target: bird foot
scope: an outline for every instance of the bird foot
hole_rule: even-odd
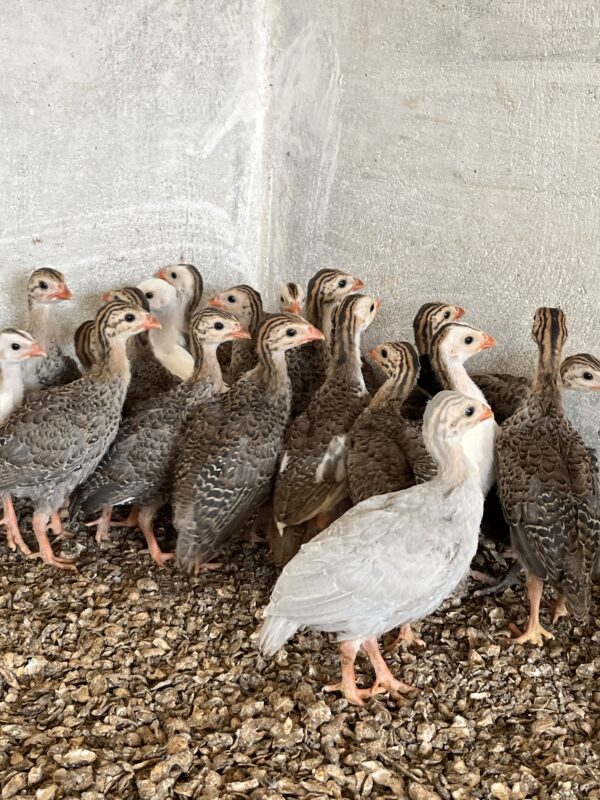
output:
[[[379,694],[389,693],[396,700],[400,699],[400,696],[406,694],[413,692],[419,692],[418,688],[412,685],[406,684],[390,675],[377,679],[369,690],[372,696]]]
[[[85,527],[96,527],[95,539],[97,543],[106,542],[111,541],[110,532],[110,526],[108,526],[102,516],[95,520],[85,523]]]
[[[166,562],[174,557],[176,553],[170,552],[164,552],[158,547],[155,549],[149,549],[150,554],[153,561],[160,566],[164,568],[167,566]]]
[[[512,640],[512,644],[523,644],[529,642],[537,646],[542,646],[544,643],[544,638],[555,639],[554,634],[544,629],[538,622],[532,623],[530,622],[526,630],[522,633],[515,625],[510,625],[511,629],[514,633],[518,634],[517,638]]]
[[[553,607],[553,614],[552,619],[553,625],[562,617],[567,617],[571,614],[567,608],[566,603],[564,597],[560,596],[556,600]]]
[[[362,689],[355,687],[348,687],[341,683],[334,684],[323,686],[323,692],[341,692],[345,698],[352,704],[358,706],[365,706],[363,699],[367,699],[372,696],[371,688],[367,689]]]
[[[26,556],[30,556],[32,552],[23,539],[17,524],[13,526],[12,520],[7,520],[5,516],[0,520],[0,524],[6,525],[7,546],[14,552],[18,546],[21,553]]]
[[[62,528],[59,532],[55,533],[54,541],[67,541],[72,539],[76,536],[74,533],[66,529]]]
[[[139,509],[135,507],[131,509],[128,515],[125,519],[117,520],[110,520],[109,524],[113,527],[126,527],[133,528],[138,527],[139,523]]]
[[[58,557],[52,553],[48,553],[39,551],[37,552],[31,552],[26,556],[29,558],[40,558],[47,564],[60,569],[71,570],[76,571],[76,567],[74,561],[74,559]]]
[[[194,566],[192,573],[194,576],[198,576],[202,571],[213,570],[217,570],[223,568],[223,562],[203,562],[197,561]]]
[[[384,648],[383,652],[387,653],[394,652],[401,642],[405,641],[408,647],[416,646],[419,647],[426,647],[426,642],[414,634],[410,624],[401,627],[398,634],[393,641]]]

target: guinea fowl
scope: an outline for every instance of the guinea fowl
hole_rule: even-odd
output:
[[[404,626],[433,613],[465,577],[477,547],[483,500],[477,469],[462,447],[462,437],[493,414],[483,402],[444,390],[428,404],[424,418],[425,443],[437,465],[437,476],[430,481],[400,492],[372,497],[354,506],[304,547],[281,573],[264,614],[259,640],[261,651],[271,656],[300,628],[337,634],[340,643],[342,683],[324,689],[342,692],[351,703],[363,705],[363,699],[388,691],[396,695],[413,689],[393,677],[380,653],[377,637],[398,626]],[[375,681],[370,689],[357,689],[354,668],[355,656],[362,647],[375,669]]]
[[[182,337],[181,343],[190,349],[193,347],[187,338],[191,327],[191,321],[193,314],[200,310],[203,292],[203,280],[199,271],[194,265],[185,263],[178,263],[162,267],[156,274],[156,277],[169,283],[175,288],[177,295],[177,307],[179,315],[177,322],[177,326],[181,333]]]
[[[258,355],[256,349],[256,340],[257,332],[263,316],[263,308],[261,295],[254,289],[247,285],[237,285],[215,295],[207,302],[209,306],[222,309],[233,314],[250,333],[252,339],[232,343],[230,361],[224,373],[227,384],[234,384],[242,375],[255,367],[258,362]]]
[[[55,309],[60,302],[73,299],[62,272],[49,268],[41,268],[34,271],[28,279],[27,294],[29,313],[29,323],[28,328],[33,337],[48,354],[45,359],[30,361],[24,367],[24,384],[26,393],[70,383],[80,377],[80,372],[74,359],[65,354],[57,342],[58,334],[55,313]]]
[[[334,315],[332,354],[325,381],[317,391],[305,412],[292,421],[286,434],[285,449],[277,476],[273,501],[273,509],[277,532],[273,532],[270,543],[276,565],[281,565],[287,562],[311,533],[304,524],[311,521],[311,527],[319,529],[327,525],[336,506],[348,497],[348,487],[345,463],[347,434],[370,399],[364,383],[361,368],[360,342],[362,334],[372,322],[381,305],[380,301],[368,296],[350,294],[340,302]]]
[[[62,534],[62,525],[58,511],[73,489],[94,471],[117,432],[130,375],[125,342],[130,336],[159,325],[156,320],[136,306],[111,301],[96,314],[96,338],[100,347],[100,362],[79,379],[66,385],[50,388],[42,394],[34,394],[0,426],[0,494],[30,499],[33,505],[33,529],[39,544],[39,556],[47,563],[65,569],[75,569],[72,560],[54,556],[47,534],[49,520],[54,533]]]
[[[442,325],[459,320],[464,314],[464,309],[455,305],[437,302],[429,302],[422,305],[415,316],[413,322],[413,330],[417,349],[419,353],[420,369],[417,384],[407,398],[404,405],[403,414],[406,419],[421,421],[427,401],[442,388],[432,367],[430,350],[432,338]]]
[[[12,328],[6,328],[0,331],[0,424],[4,423],[16,409],[23,403],[24,389],[23,367],[27,360],[31,358],[46,356],[46,352],[33,338],[28,332]],[[6,526],[8,546],[13,550],[18,546],[21,552],[28,555],[31,551],[23,540],[19,529],[16,514],[9,493],[2,496],[4,516],[1,522]]]
[[[216,309],[205,309],[192,317],[189,340],[195,355],[195,369],[192,377],[161,396],[159,406],[142,410],[123,423],[109,451],[96,471],[75,493],[71,506],[72,513],[81,510],[86,516],[101,511],[101,516],[93,524],[97,526],[96,541],[108,540],[111,524],[121,527],[138,525],[146,539],[151,557],[162,566],[173,554],[161,552],[154,533],[153,522],[156,513],[168,497],[178,450],[177,436],[182,425],[199,406],[223,391],[222,375],[216,355],[219,344],[227,340],[249,338],[248,334],[234,316]],[[124,521],[112,522],[112,506],[134,502],[140,510]]]
[[[304,288],[297,283],[289,282],[283,284],[280,288],[278,301],[279,311],[285,313],[289,313],[297,315],[301,315],[305,296]],[[297,353],[302,351],[293,351]]]
[[[544,582],[548,582],[558,594],[554,612],[554,621],[570,610],[578,621],[586,620],[590,608],[592,579],[600,538],[600,503],[597,471],[581,437],[568,421],[562,407],[559,364],[562,348],[567,337],[566,317],[560,309],[541,307],[535,313],[532,334],[539,348],[538,364],[530,395],[503,425],[497,439],[500,498],[510,529],[512,551],[525,570],[530,612],[527,628],[514,642],[541,645],[544,637],[554,637],[539,624],[539,608]]]
[[[171,498],[174,524],[178,534],[176,554],[178,563],[188,573],[212,566],[210,562],[227,543],[271,496],[273,478],[282,446],[284,432],[289,416],[291,394],[285,355],[288,349],[322,338],[323,334],[301,317],[281,313],[269,315],[261,324],[257,336],[258,365],[242,376],[227,393],[204,407],[182,431],[176,475]]]

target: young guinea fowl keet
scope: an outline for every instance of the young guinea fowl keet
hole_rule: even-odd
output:
[[[101,511],[101,516],[93,524],[97,525],[96,541],[108,540],[111,524],[118,527],[138,525],[145,536],[152,559],[162,565],[173,554],[163,553],[157,543],[153,528],[155,514],[168,497],[178,450],[177,437],[181,427],[192,413],[201,405],[223,390],[221,372],[216,355],[219,344],[228,340],[249,338],[249,334],[232,315],[217,309],[206,309],[192,316],[189,340],[195,355],[195,369],[192,377],[161,396],[155,407],[142,410],[123,422],[109,451],[98,468],[89,479],[76,490],[71,506],[73,512],[80,510],[87,516]],[[141,510],[124,521],[113,522],[111,518],[112,506],[134,502]]]
[[[188,336],[191,326],[191,320],[193,315],[200,310],[203,292],[203,279],[198,269],[192,264],[179,263],[162,267],[156,274],[156,277],[169,283],[176,289],[177,297],[177,307],[179,316],[177,320],[177,326],[181,333],[181,342],[188,350],[193,347],[189,341]]]
[[[425,407],[429,399],[437,393],[442,388],[432,368],[430,348],[432,339],[441,326],[459,319],[466,313],[463,308],[450,304],[435,302],[430,302],[422,305],[413,319],[413,330],[417,349],[419,353],[420,369],[417,385],[406,399],[403,410],[403,414],[406,419],[418,421],[422,420]]]
[[[176,555],[179,564],[187,573],[211,566],[210,561],[270,497],[274,473],[282,447],[284,431],[289,417],[291,394],[285,355],[288,349],[322,338],[323,334],[305,320],[289,314],[271,314],[261,323],[257,336],[258,365],[242,376],[225,395],[204,407],[182,431],[176,474],[171,500],[174,524],[178,534]]]
[[[314,396],[305,412],[292,421],[286,434],[285,449],[277,476],[273,501],[273,509],[277,532],[273,532],[270,543],[275,563],[281,565],[288,561],[311,532],[304,529],[304,524],[310,521],[319,529],[328,524],[330,514],[341,501],[348,497],[345,460],[347,434],[370,399],[362,377],[360,347],[361,335],[373,320],[382,303],[372,297],[360,295],[349,295],[341,301],[334,314],[332,353],[325,380]]]
[[[296,315],[301,315],[302,313],[305,294],[303,287],[296,283],[291,282],[282,284],[279,291],[278,302],[279,311],[283,313],[290,313]]]
[[[33,338],[28,332],[11,328],[0,330],[0,424],[4,423],[16,409],[22,404],[24,396],[24,387],[23,366],[29,358],[46,356],[46,352]],[[13,550],[18,546],[21,552],[27,555],[31,552],[21,536],[15,512],[10,495],[6,494],[2,497],[4,516],[1,522],[6,526],[8,546]]]
[[[565,316],[561,309],[541,307],[535,313],[532,334],[539,348],[538,365],[530,395],[503,425],[497,439],[500,497],[510,529],[512,550],[525,570],[530,612],[527,628],[514,642],[543,644],[543,637],[553,638],[539,623],[539,609],[544,581],[548,582],[558,594],[554,612],[554,621],[569,611],[581,622],[587,618],[590,609],[592,577],[600,539],[600,506],[597,471],[582,439],[566,418],[562,406],[559,371],[561,351],[567,336]]]
[[[73,561],[54,556],[47,534],[48,522],[56,534],[62,534],[62,525],[58,511],[73,489],[94,471],[117,432],[130,375],[126,351],[126,339],[159,323],[138,307],[119,303],[109,303],[96,314],[96,339],[100,343],[101,361],[78,380],[63,386],[49,388],[44,393],[32,395],[0,428],[0,494],[30,499],[33,505],[33,529],[39,544],[39,555],[45,562],[64,569],[74,569]]]
[[[29,361],[24,367],[24,383],[26,392],[67,384],[80,377],[80,372],[74,359],[65,354],[57,342],[58,336],[56,316],[56,308],[63,301],[72,300],[72,294],[66,283],[64,276],[59,271],[49,268],[42,268],[34,271],[28,280],[27,291],[29,314],[29,323],[28,328],[33,337],[47,353],[46,358]]]
[[[244,374],[255,367],[258,362],[258,357],[256,349],[256,340],[257,332],[263,316],[263,308],[261,295],[251,287],[246,285],[238,285],[215,295],[207,302],[209,306],[222,309],[234,315],[240,322],[243,327],[250,332],[251,336],[250,340],[236,342],[232,343],[230,361],[224,372],[224,376],[227,383],[232,385]]]
[[[377,637],[398,626],[408,625],[434,612],[465,577],[477,547],[483,501],[478,472],[462,448],[461,438],[492,415],[485,403],[444,390],[428,404],[424,419],[425,444],[438,465],[436,478],[400,492],[372,497],[353,507],[305,546],[280,574],[265,612],[259,639],[261,651],[272,656],[299,628],[338,634],[340,643],[342,682],[325,690],[340,690],[350,702],[361,706],[364,699],[384,692],[405,693],[413,689],[393,677],[380,653]],[[375,681],[370,689],[357,689],[353,664],[360,648],[366,652],[375,670]]]

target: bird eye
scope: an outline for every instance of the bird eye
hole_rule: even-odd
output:
[[[466,336],[464,340],[465,344],[470,345],[472,342],[473,344],[473,337],[471,336]]]
[[[154,297],[154,293],[151,291],[149,291],[145,293],[145,295],[147,299],[151,299]]]
[[[289,337],[295,337],[297,332],[296,330],[292,328],[288,328],[286,332],[286,335]]]
[[[584,372],[583,374],[583,378],[587,381],[589,381],[593,380],[593,374],[590,372]]]
[[[280,296],[280,302],[283,303],[285,302],[285,298],[282,296]]]
[[[345,279],[341,279],[338,284],[339,287],[341,288],[345,288],[347,285],[347,280]]]
[[[227,297],[227,301],[232,304],[236,302],[236,298],[234,295],[230,295]]]
[[[450,318],[450,311],[447,311],[443,313],[443,318],[447,320],[448,319]]]
[[[466,408],[465,412],[465,416],[470,417],[475,413],[475,410],[473,406],[470,406]]]
[[[129,322],[130,323],[134,321],[135,321],[135,316],[133,313],[129,313],[125,315],[125,321]]]
[[[42,290],[46,290],[49,288],[47,282],[43,281],[40,281],[38,285]]]
[[[11,345],[12,350],[17,351],[21,349],[21,345],[15,342]]]
[[[373,304],[371,304],[370,308],[370,312],[373,312],[375,309],[375,305]]]
[[[384,348],[384,349],[381,350],[381,355],[384,359],[388,357],[388,350]]]
[[[224,324],[222,322],[218,321],[219,322],[215,322],[214,327],[217,330],[221,330],[224,328]]]
[[[175,272],[171,272],[170,275],[172,279],[177,279],[177,273]]]

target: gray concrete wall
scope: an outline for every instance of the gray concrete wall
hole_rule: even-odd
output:
[[[594,0],[455,0],[327,0],[95,0],[6,3],[0,37],[2,59],[0,165],[3,192],[0,202],[0,323],[19,321],[25,272],[45,263],[64,269],[78,297],[91,302],[102,287],[143,277],[159,263],[183,259],[199,264],[210,287],[243,280],[256,283],[274,299],[273,286],[282,279],[306,280],[317,267],[339,264],[354,270],[384,302],[383,314],[370,339],[410,335],[410,319],[422,301],[439,297],[465,305],[472,321],[496,335],[500,347],[478,361],[475,367],[530,370],[535,354],[529,335],[532,312],[538,304],[560,304],[567,312],[571,333],[567,351],[600,350],[598,261],[600,254],[600,70],[599,55],[600,14]],[[590,398],[578,413],[595,432],[600,420]],[[77,305],[65,322],[70,326],[87,314],[89,306]]]

